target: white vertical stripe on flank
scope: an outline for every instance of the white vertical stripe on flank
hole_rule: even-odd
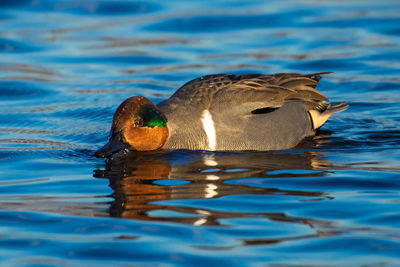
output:
[[[214,124],[211,113],[210,113],[207,109],[203,111],[201,119],[205,133],[206,133],[208,140],[208,149],[211,150],[215,150],[216,144],[216,136]]]

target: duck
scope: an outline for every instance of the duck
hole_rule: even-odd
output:
[[[258,74],[245,74],[241,75],[227,74],[206,75],[192,80],[183,85],[169,98],[156,105],[144,96],[133,96],[122,102],[114,114],[108,142],[94,153],[96,157],[108,158],[117,153],[126,153],[130,151],[150,151],[183,149],[194,150],[225,151],[260,151],[281,150],[293,148],[299,144],[304,138],[315,135],[316,131],[325,123],[332,114],[346,110],[349,106],[344,102],[329,103],[328,98],[316,89],[322,76],[331,72],[321,72],[303,75],[296,73]]]

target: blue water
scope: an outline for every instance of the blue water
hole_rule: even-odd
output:
[[[201,1],[100,1],[9,0],[0,2],[0,266],[203,266],[207,264],[225,266],[400,266],[400,1],[316,1],[234,1],[216,0],[208,3]],[[321,80],[320,90],[333,101],[348,101],[351,108],[332,117],[315,138],[308,139],[292,150],[246,153],[191,151],[171,151],[167,153],[139,153],[119,163],[108,163],[91,155],[105,143],[114,111],[125,98],[135,95],[143,95],[156,102],[166,99],[182,84],[199,76],[214,73],[261,73],[294,72],[306,73],[334,71]]]

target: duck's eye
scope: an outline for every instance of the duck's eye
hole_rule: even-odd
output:
[[[133,123],[133,127],[139,127],[143,126],[143,119],[141,118],[135,118]]]

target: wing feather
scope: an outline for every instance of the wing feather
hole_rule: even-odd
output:
[[[287,103],[293,101],[300,101],[305,103],[309,109],[329,100],[315,88],[319,85],[320,75],[328,74],[325,72],[311,74],[303,75],[295,73],[282,73],[270,75],[257,74],[235,75],[220,74],[204,76],[193,80],[187,83],[179,89],[170,99],[171,103],[176,101],[181,104],[187,102],[187,98],[197,102],[196,105],[204,106],[204,108],[211,108],[217,106],[222,106],[226,108],[230,106],[243,106],[237,110],[250,112],[255,109],[269,108],[278,108]]]

